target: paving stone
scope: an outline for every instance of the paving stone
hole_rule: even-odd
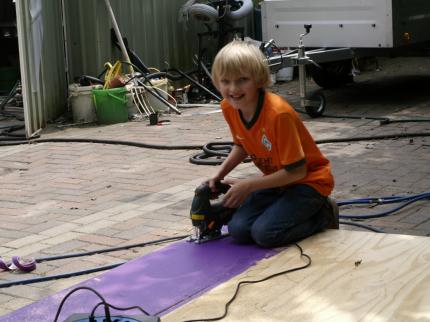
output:
[[[78,240],[82,235],[82,233],[73,231],[66,231],[68,232],[59,233],[58,235],[52,236],[48,239],[44,241],[45,245],[50,245],[48,246],[56,245],[62,243],[67,242],[71,240]]]
[[[88,243],[78,240],[69,240],[67,241],[66,241],[44,249],[44,253],[55,255],[59,255],[67,253],[76,252],[80,251],[81,248],[87,244]]]
[[[6,309],[0,307],[0,316],[3,316],[10,312],[10,310]]]
[[[18,239],[16,239],[13,241],[7,243],[3,246],[10,248],[18,248],[33,244],[33,243],[37,243],[43,240],[47,239],[47,237],[42,235],[31,235]]]
[[[427,236],[430,236],[430,220],[429,218],[428,220],[424,222],[419,225],[416,226],[417,230],[421,231],[422,232],[428,232]],[[429,211],[426,212],[426,217],[428,218],[429,216]]]
[[[148,226],[138,226],[140,227],[136,227],[121,231],[114,235],[114,237],[118,238],[125,239],[129,240],[143,235],[146,235],[147,233],[152,231],[152,227]]]
[[[120,244],[124,242],[124,240],[119,238],[113,238],[105,236],[93,234],[91,235],[84,235],[79,238],[80,241],[86,242],[88,243],[101,245],[108,246],[115,246]]]
[[[29,285],[25,287],[20,286],[1,289],[0,294],[0,302],[3,302],[3,298],[7,298],[11,299],[15,297],[18,297],[34,301],[39,299],[42,297],[46,296],[49,292],[43,289],[37,288],[31,285]]]
[[[16,297],[6,303],[0,305],[1,308],[9,312],[11,312],[27,305],[32,303],[34,301],[20,297]]]
[[[87,225],[75,228],[74,231],[80,233],[85,233],[87,234],[92,233],[100,229],[108,227],[113,225],[115,222],[111,220],[107,220],[103,219],[104,220],[99,220],[89,225]]]
[[[15,297],[17,296],[15,294],[11,295],[13,296],[5,294],[4,292],[0,292],[0,306],[5,303],[6,303],[10,301]]]
[[[0,238],[11,239],[16,239],[25,237],[27,234],[23,232],[16,230],[12,230],[0,229]]]
[[[55,220],[47,220],[43,222],[42,223],[29,226],[22,230],[29,233],[33,233],[38,234],[42,232],[58,226],[64,223],[63,221]]]
[[[424,223],[430,220],[430,211],[429,213],[430,208],[427,208],[423,207],[423,208],[419,207],[420,202],[416,202],[417,206],[416,206],[408,211],[408,215],[401,219],[400,221],[406,223],[414,224],[419,225]]]
[[[67,223],[63,223],[55,227],[51,228],[45,230],[40,232],[40,234],[47,236],[53,237],[61,235],[64,233],[66,233],[72,231],[74,228],[79,227],[79,224],[71,222]]]

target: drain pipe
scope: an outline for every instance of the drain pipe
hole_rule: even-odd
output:
[[[105,3],[110,15],[114,30],[120,46],[124,59],[128,64],[129,69],[131,74],[135,73],[131,64],[131,61],[126,48],[120,31],[114,14],[113,10],[109,1],[110,0],[105,0]]]

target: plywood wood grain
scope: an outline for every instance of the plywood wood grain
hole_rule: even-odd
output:
[[[271,322],[286,321],[331,321],[347,322],[354,321],[378,322],[387,321],[430,321],[430,238],[413,236],[381,234],[366,232],[341,230],[337,231],[331,230],[314,236],[299,243],[306,253],[312,257],[312,266],[304,270],[277,277],[259,284],[242,286],[237,299],[232,304],[228,315],[223,321]],[[244,280],[260,279],[274,273],[304,264],[296,247],[289,247],[278,255],[262,261],[245,272],[164,317],[162,322],[176,322],[191,319],[201,319],[219,316],[223,313],[224,305],[231,297],[238,282]]]

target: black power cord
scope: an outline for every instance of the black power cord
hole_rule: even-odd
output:
[[[62,300],[57,310],[54,320],[54,322],[57,322],[62,310],[63,306],[68,298],[74,293],[80,290],[88,290],[96,294],[101,300],[92,310],[88,318],[88,322],[96,322],[96,318],[94,315],[97,308],[101,305],[105,306],[104,307],[105,316],[103,317],[103,321],[108,322],[113,322],[118,321],[118,317],[111,315],[109,308],[112,308],[116,310],[121,311],[139,310],[143,313],[148,317],[153,317],[154,319],[150,321],[159,321],[159,318],[151,316],[151,315],[139,306],[125,307],[118,307],[108,303],[102,295],[94,289],[90,287],[82,286],[83,287],[78,287],[68,292]],[[125,320],[135,320],[130,318]],[[83,319],[78,319],[81,321]]]
[[[37,264],[38,263],[49,261],[78,257],[87,256],[96,254],[100,254],[110,252],[130,249],[132,248],[143,247],[151,245],[155,245],[168,242],[179,240],[183,239],[188,237],[190,235],[180,235],[180,236],[165,238],[147,242],[122,246],[115,247],[102,249],[91,251],[79,253],[73,253],[53,256],[36,258],[35,260]]]
[[[141,142],[123,141],[113,140],[91,139],[69,138],[49,138],[47,139],[37,139],[21,141],[0,143],[0,146],[8,146],[28,144],[39,143],[54,143],[58,142],[79,143],[85,143],[106,144],[119,145],[132,146],[142,148],[154,149],[161,150],[197,150],[202,148],[202,145],[171,145],[173,146],[150,144]]]
[[[25,125],[19,124],[16,125],[0,126],[0,141],[21,141],[26,139],[26,135],[24,134],[18,134],[12,132],[16,131],[25,129]]]
[[[65,297],[62,300],[57,310],[54,320],[54,322],[57,322],[61,312],[63,306],[66,300],[74,293],[80,290],[88,290],[94,293],[101,299],[103,304],[104,304],[105,310],[105,314],[107,321],[111,321],[110,316],[109,308],[107,303],[103,296],[98,292],[92,288],[84,286],[80,287],[78,287],[74,289],[67,293]]]
[[[149,313],[139,306],[125,307],[126,308],[117,307],[109,303],[106,303],[106,305],[107,305],[112,308],[119,311],[128,311],[136,309],[147,315],[151,315]],[[99,302],[99,303],[95,305],[90,314],[90,320],[95,318],[94,317],[95,313],[97,309],[100,305],[104,305],[105,303],[103,302]]]
[[[8,142],[0,143],[0,146],[8,146],[21,145],[25,144],[66,142],[69,143],[85,143],[106,144],[132,146],[142,148],[162,150],[196,150],[203,149],[206,154],[223,157],[227,156],[234,142],[210,142],[204,145],[163,145],[151,144],[140,142],[114,140],[98,139],[74,138],[54,138],[42,139],[38,138],[36,139],[32,139],[13,142]],[[338,143],[364,141],[380,140],[419,137],[429,137],[430,133],[422,132],[413,132],[411,133],[396,133],[383,135],[369,136],[363,136],[340,138],[333,138],[318,140],[314,141],[317,144]],[[192,163],[201,164],[197,162],[190,161]],[[216,146],[221,144],[222,148],[218,146]],[[211,149],[211,147],[215,147],[215,149]]]
[[[0,289],[19,285],[26,285],[43,282],[60,279],[65,278],[73,277],[97,272],[111,269],[115,268],[126,263],[127,262],[121,262],[119,263],[96,267],[96,268],[67,273],[35,278],[20,280],[11,281],[0,283]]]
[[[228,309],[229,307],[237,297],[239,290],[242,285],[249,284],[253,284],[260,283],[279,276],[291,273],[297,271],[302,270],[310,266],[312,262],[311,257],[305,253],[300,245],[296,243],[292,244],[300,250],[300,257],[304,257],[307,258],[307,263],[299,267],[289,269],[273,274],[261,279],[253,281],[247,281],[247,280],[239,282],[236,286],[235,292],[228,302],[224,305],[224,313],[218,317],[210,318],[203,318],[181,321],[184,322],[193,322],[214,321],[218,321],[226,317],[228,313]]]

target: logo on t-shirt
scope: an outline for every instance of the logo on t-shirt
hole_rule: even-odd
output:
[[[268,151],[271,151],[272,147],[272,145],[268,138],[267,138],[266,134],[264,134],[262,135],[262,139],[261,141],[264,146],[265,146]]]

